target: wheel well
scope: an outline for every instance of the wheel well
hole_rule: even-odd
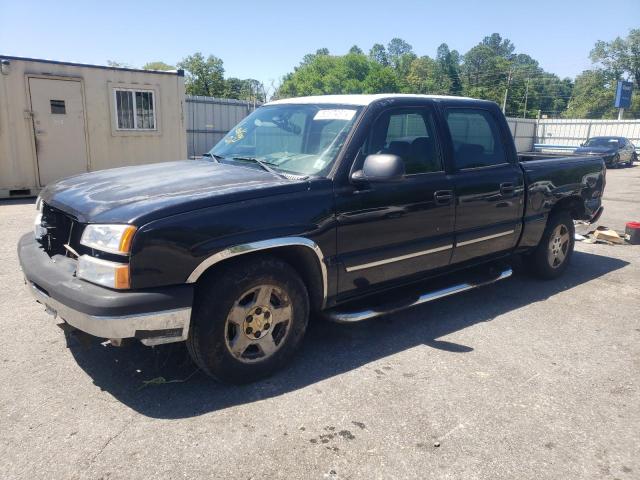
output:
[[[300,276],[306,287],[308,292],[312,311],[318,311],[322,308],[324,297],[324,285],[322,273],[318,258],[313,250],[305,246],[291,245],[250,252],[227,259],[216,263],[205,270],[196,282],[196,285],[200,284],[213,275],[224,266],[226,268],[235,263],[247,261],[248,259],[268,256],[277,258],[287,263],[293,267]]]
[[[584,201],[581,197],[577,196],[570,196],[562,199],[555,204],[550,211],[550,215],[555,213],[559,211],[568,211],[571,216],[574,220],[579,219],[585,219],[586,215]]]

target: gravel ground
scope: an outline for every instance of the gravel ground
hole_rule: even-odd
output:
[[[640,247],[578,244],[573,263],[561,280],[546,282],[535,281],[517,269],[512,279],[382,319],[351,326],[314,323],[294,364],[273,378],[248,386],[230,387],[217,384],[196,371],[181,346],[114,348],[66,336],[28,295],[22,281],[15,251],[18,236],[31,228],[34,212],[33,201],[0,201],[1,256],[0,349],[0,477],[4,479],[265,478],[304,478],[617,479],[640,479]],[[640,167],[609,171],[604,215],[600,223],[620,230],[628,220],[640,220]]]

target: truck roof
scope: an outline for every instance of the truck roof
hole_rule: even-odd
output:
[[[410,94],[349,94],[347,95],[326,95],[298,97],[282,99],[269,102],[265,105],[284,104],[338,104],[364,106],[368,105],[377,100],[396,98],[417,98],[440,99],[456,99],[475,100],[469,97],[434,95]]]

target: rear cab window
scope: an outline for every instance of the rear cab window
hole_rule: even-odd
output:
[[[457,169],[479,168],[506,164],[507,160],[499,127],[493,115],[488,110],[469,108],[448,108],[445,114],[446,119],[453,143],[454,157],[454,164]]]

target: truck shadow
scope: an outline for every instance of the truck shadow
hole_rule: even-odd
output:
[[[86,344],[68,336],[69,347],[79,366],[91,377],[96,385],[142,415],[157,418],[187,418],[284,394],[366,365],[371,362],[420,345],[460,354],[472,351],[474,347],[445,341],[438,338],[481,322],[487,322],[502,314],[535,302],[541,301],[628,265],[624,260],[575,251],[571,267],[561,279],[548,282],[533,280],[516,264],[514,277],[504,281],[379,319],[350,325],[341,325],[320,321],[312,322],[300,353],[285,370],[266,380],[243,386],[226,386],[211,380],[199,371],[190,361],[183,345],[177,344],[151,349],[135,344],[127,348],[103,347],[95,339],[90,349]]]

